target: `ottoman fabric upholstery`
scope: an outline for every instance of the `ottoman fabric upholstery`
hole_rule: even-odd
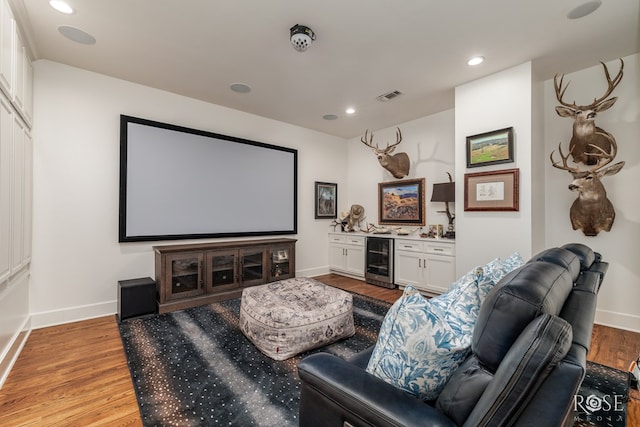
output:
[[[239,324],[243,333],[266,355],[276,360],[283,360],[307,350],[326,345],[355,333],[352,309],[352,295],[346,292],[329,286],[310,278],[295,278],[244,289],[241,301]]]

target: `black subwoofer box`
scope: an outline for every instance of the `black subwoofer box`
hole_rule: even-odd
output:
[[[117,318],[119,322],[133,318],[157,313],[156,288],[156,283],[152,278],[143,278],[124,280],[118,281],[118,292],[117,301],[118,309]]]

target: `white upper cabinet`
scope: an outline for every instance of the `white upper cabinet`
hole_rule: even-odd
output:
[[[8,96],[27,125],[31,128],[33,112],[33,66],[23,37],[17,25],[7,0],[0,0],[0,89]]]
[[[10,99],[13,97],[14,63],[13,55],[14,51],[14,35],[16,34],[15,23],[12,12],[7,1],[8,0],[0,0],[0,87]]]

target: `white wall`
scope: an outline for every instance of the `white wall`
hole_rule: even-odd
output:
[[[448,221],[446,214],[437,212],[445,209],[444,203],[430,203],[433,184],[448,181],[447,172],[454,174],[453,156],[454,150],[454,110],[448,110],[443,112],[397,125],[402,133],[403,140],[396,148],[395,152],[407,152],[411,161],[410,174],[405,179],[425,178],[426,186],[425,191],[426,207],[425,218],[426,224],[443,224],[446,228]],[[365,207],[366,222],[378,225],[378,182],[397,181],[389,172],[382,168],[373,152],[360,141],[360,137],[349,140],[348,189],[348,197],[345,204],[340,206],[340,210],[347,210],[353,204],[359,204]],[[396,139],[396,126],[374,131],[374,144],[378,143],[383,148],[387,142],[394,143]],[[450,204],[450,209],[454,210],[455,204]],[[403,227],[412,230],[418,227]]]
[[[30,301],[34,327],[38,327],[112,313],[116,312],[117,280],[153,276],[154,262],[151,246],[167,242],[118,244],[119,114],[125,114],[298,149],[298,239],[296,265],[299,274],[309,275],[326,270],[328,265],[327,233],[329,220],[314,220],[314,181],[337,182],[339,187],[339,203],[346,203],[347,147],[343,139],[135,84],[48,61],[39,61],[35,63],[34,142],[34,213],[32,277]]]
[[[299,227],[297,259],[298,274],[313,275],[325,272],[328,264],[327,234],[330,220],[313,220],[313,181],[338,182],[338,210],[345,210],[355,203],[364,205],[368,222],[377,223],[377,183],[395,180],[356,137],[348,141],[51,62],[39,61],[36,66],[34,149],[34,237],[31,302],[36,327],[115,312],[116,280],[153,275],[152,244],[117,244],[119,138],[119,114],[127,114],[287,146],[299,149]],[[407,151],[413,164],[409,178],[426,177],[426,223],[447,223],[446,215],[436,212],[444,207],[429,203],[433,183],[447,181],[446,172],[455,172],[458,200],[455,205],[459,274],[496,256],[505,256],[517,250],[526,258],[543,246],[555,246],[574,241],[584,242],[603,254],[611,265],[599,299],[597,322],[640,331],[638,243],[640,239],[640,218],[636,187],[640,173],[638,55],[625,58],[625,76],[615,94],[621,97],[612,109],[601,114],[597,122],[617,137],[620,157],[628,162],[619,175],[604,178],[618,215],[613,231],[591,239],[570,228],[567,211],[575,195],[566,190],[568,177],[548,164],[548,155],[560,140],[567,143],[571,128],[569,120],[556,116],[552,81],[538,83],[529,63],[456,88],[456,108],[398,125],[403,133],[403,141],[396,151]],[[515,167],[520,169],[520,212],[464,212],[462,200],[464,173]],[[515,127],[515,163],[492,167],[466,169],[465,136],[510,126]],[[566,76],[576,90],[602,85],[602,68],[595,67]],[[376,143],[395,142],[395,127],[374,130]]]
[[[640,176],[640,53],[624,58],[624,76],[613,94],[619,98],[612,108],[597,115],[596,124],[615,136],[618,147],[617,161],[624,160],[626,164],[619,174],[601,179],[616,210],[615,222],[610,232],[602,232],[596,237],[587,237],[579,230],[572,230],[569,218],[569,210],[577,194],[569,191],[567,187],[572,179],[569,173],[554,168],[546,157],[546,181],[547,215],[546,240],[549,247],[571,242],[583,243],[602,253],[604,259],[611,264],[599,295],[596,322],[640,332],[640,203],[638,187]],[[552,79],[545,82],[545,151],[547,156],[562,143],[565,153],[572,133],[572,120],[558,116],[554,109],[557,104]],[[564,97],[571,102],[575,99],[578,104],[587,104],[604,93],[606,86],[602,66],[598,65],[565,76],[565,82],[572,81]],[[619,70],[619,61],[615,60],[607,63],[612,77]]]
[[[534,216],[532,201],[533,174],[532,167],[533,74],[531,63],[526,63],[458,87],[455,91],[455,142],[456,195],[461,199],[464,193],[464,173],[519,168],[519,212],[465,212],[463,200],[456,204],[457,229],[456,240],[456,269],[459,276],[475,266],[485,263],[496,257],[506,257],[517,250],[526,260],[533,252]],[[514,154],[515,162],[491,166],[466,169],[466,137],[507,127],[514,127]]]

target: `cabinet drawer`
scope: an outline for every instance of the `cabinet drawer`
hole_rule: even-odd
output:
[[[411,252],[423,252],[423,242],[412,240],[396,239],[396,250],[399,250]]]
[[[364,246],[365,238],[362,236],[345,236],[345,243],[356,246]]]
[[[455,246],[448,244],[442,244],[427,242],[429,243],[425,243],[425,252],[429,254],[446,255],[451,256],[455,256]]]
[[[346,236],[342,235],[331,234],[330,233],[329,238],[330,243],[345,243],[346,239]]]

